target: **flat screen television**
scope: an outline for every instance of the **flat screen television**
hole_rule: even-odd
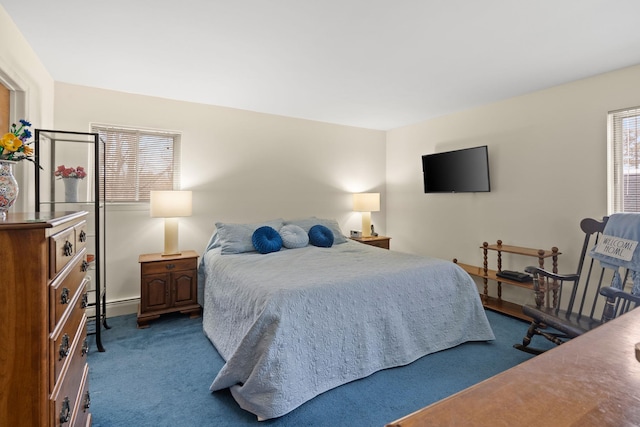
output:
[[[471,192],[490,192],[488,149],[487,145],[470,148],[424,155],[422,157],[424,188],[424,193],[448,193]]]

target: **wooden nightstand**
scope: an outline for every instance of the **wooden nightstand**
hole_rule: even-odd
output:
[[[195,251],[189,250],[177,255],[164,256],[158,253],[139,255],[139,261],[141,268],[141,297],[137,319],[138,328],[146,328],[151,320],[157,319],[160,315],[178,311],[189,315],[193,318],[201,316],[201,308],[197,301],[197,265],[198,255]]]
[[[351,238],[351,239],[361,243],[386,249],[390,249],[390,237],[382,236],[372,236],[370,237],[355,237]]]

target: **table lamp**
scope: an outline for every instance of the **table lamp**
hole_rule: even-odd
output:
[[[179,255],[178,244],[178,217],[192,216],[192,191],[150,191],[150,216],[163,218],[165,219],[164,238],[164,251],[161,256]]]
[[[357,212],[361,212],[362,216],[362,237],[371,237],[371,212],[376,212],[380,210],[380,193],[358,193],[353,195],[353,209]]]

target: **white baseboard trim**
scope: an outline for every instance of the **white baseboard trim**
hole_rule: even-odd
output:
[[[123,315],[133,314],[137,313],[140,300],[139,298],[133,298],[124,300],[110,301],[106,303],[106,310],[107,318]],[[88,307],[86,311],[87,316],[90,317],[95,316],[95,307]]]
[[[107,302],[106,312],[108,317],[113,317],[123,315],[132,314],[136,314],[138,311],[138,306],[140,302],[140,298],[134,298],[132,299],[122,300]]]

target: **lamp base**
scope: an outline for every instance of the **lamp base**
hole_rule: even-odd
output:
[[[362,237],[370,237],[371,235],[371,213],[369,212],[361,212],[362,216]]]
[[[164,250],[161,256],[166,256],[179,255],[180,253],[178,246],[178,220],[177,216],[172,218],[165,218],[164,241]]]

